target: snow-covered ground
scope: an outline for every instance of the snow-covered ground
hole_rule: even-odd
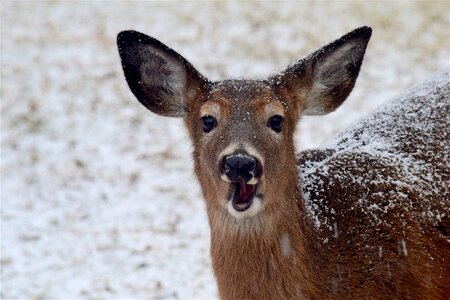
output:
[[[240,2],[76,2],[36,2],[1,2],[1,299],[80,298],[94,299],[129,298],[178,299],[217,298],[217,293],[209,258],[209,230],[204,207],[191,167],[190,144],[180,120],[159,117],[148,112],[134,99],[124,80],[115,43],[116,34],[123,29],[135,29],[156,37],[188,58],[200,71],[211,79],[231,77],[263,77],[283,69],[286,65],[358,26],[370,25],[374,30],[354,92],[338,111],[327,116],[305,118],[299,128],[297,142],[299,149],[317,146],[398,93],[449,65],[449,2],[287,2],[244,3]]]

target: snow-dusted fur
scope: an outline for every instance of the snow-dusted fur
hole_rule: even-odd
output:
[[[372,115],[358,123],[340,135],[325,148],[318,150],[306,151],[299,154],[300,181],[309,218],[314,225],[322,251],[327,254],[325,261],[320,263],[322,272],[327,272],[328,279],[323,287],[329,291],[329,295],[352,295],[356,298],[367,298],[448,299],[450,295],[450,217],[449,170],[450,126],[449,74],[447,70],[390,102]]]
[[[298,61],[282,72],[265,80],[230,80],[210,82],[176,52],[154,39],[134,31],[119,33],[118,44],[125,76],[131,90],[142,104],[155,113],[167,116],[183,116],[192,141],[194,168],[204,196],[211,232],[211,257],[221,299],[304,299],[449,298],[449,260],[447,187],[448,179],[448,72],[442,75],[417,92],[410,93],[343,135],[328,149],[311,151],[296,155],[293,134],[302,115],[328,113],[340,106],[354,87],[371,33],[370,27],[360,27]],[[257,183],[251,199],[258,199],[242,218],[237,218],[228,204],[242,183],[223,179],[221,171],[221,156],[231,151],[235,155],[244,154],[257,160],[258,175],[253,178]],[[147,82],[144,65],[161,58],[157,65],[167,72],[152,72],[164,85]],[[201,117],[206,115],[214,119],[214,127],[206,131]],[[274,115],[283,120],[276,131],[270,124]],[[180,90],[181,100],[166,92]],[[179,72],[184,80],[176,80],[172,76]]]

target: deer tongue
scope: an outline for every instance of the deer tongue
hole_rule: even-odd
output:
[[[232,200],[232,204],[234,208],[238,211],[244,211],[250,207],[252,203],[254,194],[256,190],[257,186],[255,185],[251,185],[247,184],[243,179],[240,183],[235,183],[235,191],[234,196]]]
[[[256,185],[247,185],[243,179],[239,185],[239,196],[236,202],[239,203],[243,203],[248,202],[252,199],[253,193],[254,193],[256,189]]]

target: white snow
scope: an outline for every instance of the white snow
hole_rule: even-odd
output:
[[[133,298],[170,299],[218,298],[209,258],[209,228],[200,192],[192,171],[191,146],[180,119],[159,117],[147,111],[131,94],[123,76],[115,43],[116,33],[126,29],[135,29],[159,39],[186,57],[201,72],[212,80],[234,77],[266,77],[282,70],[289,64],[362,24],[373,26],[373,33],[354,92],[336,112],[323,117],[304,117],[299,127],[296,144],[302,149],[319,146],[353,122],[413,84],[419,82],[449,63],[449,4],[445,2],[422,3],[418,2],[373,3],[331,2],[202,3],[190,2],[2,2],[1,19],[1,299]]]

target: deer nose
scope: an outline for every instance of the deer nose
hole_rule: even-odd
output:
[[[246,182],[250,181],[255,175],[254,173],[256,168],[256,162],[255,158],[247,155],[241,154],[236,154],[234,155],[230,155],[224,158],[224,172],[230,181],[235,182],[239,182],[243,180]]]

